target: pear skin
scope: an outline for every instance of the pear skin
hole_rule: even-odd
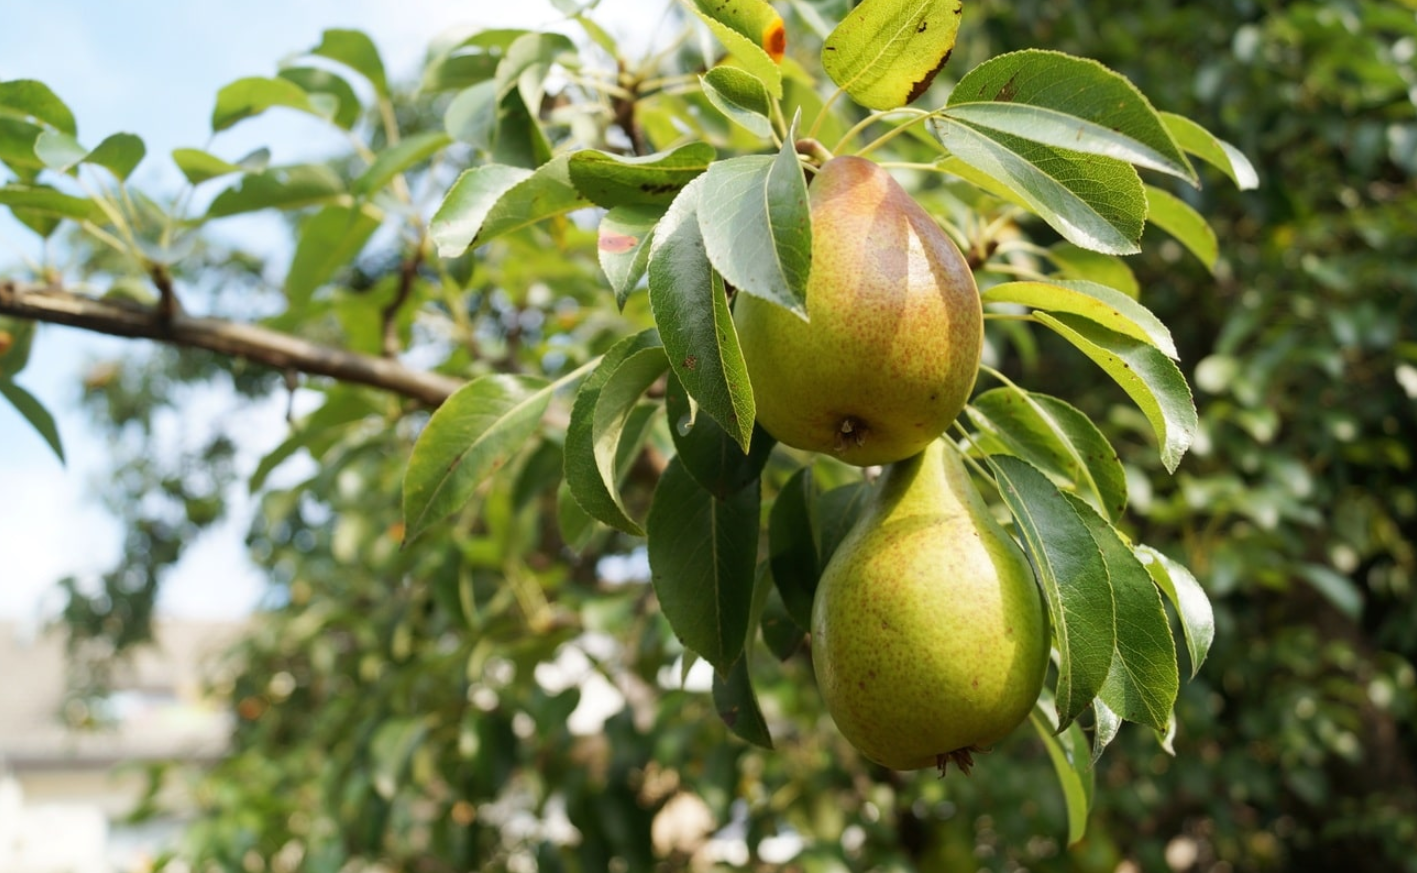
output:
[[[808,189],[812,222],[812,266],[806,290],[807,320],[761,299],[740,293],[735,304],[735,323],[755,398],[759,423],[778,441],[797,448],[830,454],[847,463],[863,466],[889,463],[913,456],[943,432],[964,407],[978,374],[983,334],[982,306],[974,278],[960,251],[932,219],[885,170],[867,159],[845,156],[826,161]]]
[[[814,598],[810,644],[816,677],[827,706],[842,734],[870,760],[899,771],[939,766],[953,760],[967,771],[972,751],[986,749],[1016,728],[1029,714],[1041,690],[1051,647],[1045,606],[1027,557],[993,517],[975,488],[954,445],[935,440],[923,453],[887,469],[863,514],[829,561]]]

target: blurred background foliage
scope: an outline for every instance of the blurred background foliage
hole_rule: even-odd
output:
[[[805,650],[765,627],[752,672],[777,750],[756,750],[727,732],[705,687],[681,688],[680,650],[649,593],[639,544],[556,505],[560,450],[554,439],[519,458],[454,521],[401,551],[400,476],[425,412],[372,390],[310,381],[320,400],[250,483],[259,500],[249,549],[270,580],[270,596],[213,690],[235,713],[232,753],[191,785],[201,810],[178,855],[204,870],[619,871],[721,867],[805,870],[1417,870],[1417,595],[1417,293],[1417,9],[1393,2],[971,0],[947,81],[1003,50],[1041,46],[1095,58],[1133,79],[1158,108],[1195,118],[1254,160],[1262,187],[1241,193],[1211,171],[1202,190],[1173,189],[1212,221],[1222,246],[1216,276],[1161,235],[1129,262],[1147,303],[1171,327],[1197,391],[1202,435],[1174,478],[1162,470],[1142,419],[1092,366],[1049,337],[1000,349],[1000,364],[1030,388],[1064,397],[1104,424],[1127,464],[1135,535],[1191,566],[1216,605],[1217,641],[1200,675],[1182,686],[1172,758],[1147,731],[1128,726],[1098,765],[1096,804],[1085,841],[1068,849],[1062,800],[1043,747],[1024,731],[982,760],[971,778],[893,773],[868,765],[837,735],[819,703]],[[108,659],[143,640],[161,575],[200,529],[220,517],[237,472],[219,422],[181,420],[189,393],[217,384],[232,410],[287,390],[279,376],[193,353],[162,350],[95,365],[84,389],[116,448],[107,497],[130,531],[124,562],[96,586],[72,579],[65,620],[75,649],[77,690],[98,690]],[[431,315],[401,326],[402,336],[450,372],[563,372],[647,323],[639,301],[617,313],[595,260],[593,233],[565,223],[517,234],[440,270],[419,266],[417,298]],[[207,305],[357,347],[376,343],[377,311],[407,259],[406,240],[387,239],[338,274],[334,293],[292,313],[266,265],[246,254],[203,249],[178,278],[214,295]],[[438,127],[449,92],[400,96],[400,125]],[[660,93],[640,107],[650,140],[698,98]],[[782,4],[791,33],[845,12],[840,1]],[[649,499],[657,434],[626,484],[629,501]],[[309,457],[298,480],[269,485],[265,474],[288,457]],[[413,183],[441,192],[450,180],[446,166]],[[702,134],[722,143],[731,135],[705,112]],[[692,41],[665,63],[696,66]],[[941,195],[934,180],[916,180],[926,203]],[[564,109],[549,95],[543,118]]]

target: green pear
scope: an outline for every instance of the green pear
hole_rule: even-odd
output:
[[[1048,622],[1039,587],[1023,551],[994,519],[970,479],[957,449],[948,441],[935,441],[919,455],[890,467],[882,477],[861,517],[830,559],[816,591],[811,620],[811,650],[816,677],[827,707],[843,735],[868,758],[899,771],[955,763],[968,772],[971,752],[985,749],[1008,734],[1028,716],[1042,687],[1050,649]]]
[[[806,289],[807,321],[775,304],[741,293],[735,304],[735,321],[761,425],[780,443],[827,454],[859,466],[890,463],[915,455],[945,430],[965,405],[978,373],[983,337],[982,306],[974,278],[958,247],[886,171],[867,159],[845,156],[826,161],[808,189],[812,224],[812,266]]]

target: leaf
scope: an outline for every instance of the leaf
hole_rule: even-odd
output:
[[[629,296],[646,272],[654,229],[665,213],[664,209],[652,206],[623,206],[610,209],[602,218],[598,230],[598,248],[599,262],[615,293],[617,305],[622,311]]]
[[[41,126],[7,116],[0,107],[0,161],[14,171],[20,182],[32,182],[44,167],[43,163],[35,156],[35,144],[44,130]]]
[[[1053,764],[1064,798],[1068,824],[1068,845],[1074,845],[1084,837],[1094,792],[1095,778],[1090,759],[1086,753],[1087,741],[1082,729],[1074,723],[1060,733],[1054,715],[1042,698],[1030,713],[1030,720],[1046,749]]]
[[[207,211],[208,218],[222,217],[270,208],[296,209],[328,202],[345,194],[343,182],[330,168],[316,163],[272,168],[264,171],[245,175],[237,185],[224,191],[214,198]]]
[[[671,368],[689,395],[747,451],[750,447],[756,411],[751,388],[722,280],[709,264],[698,218],[701,193],[710,182],[707,174],[691,182],[677,198],[656,228],[648,269],[650,305],[664,342]]]
[[[1115,450],[1088,417],[1064,401],[1011,386],[1005,386],[976,395],[965,410],[980,432],[973,439],[986,454],[1009,454],[1032,464],[1061,487],[1070,489],[1111,519],[1119,519],[1127,501],[1125,473]]]
[[[253,117],[273,108],[280,107],[291,108],[328,120],[330,116],[320,110],[309,94],[296,83],[283,78],[247,77],[232,82],[219,90],[211,121],[213,132],[220,132],[247,118]]]
[[[449,105],[444,115],[444,124],[446,132],[458,141],[466,143],[483,152],[490,151],[495,139],[499,114],[499,102],[495,82],[489,80],[472,85],[460,92]]]
[[[477,31],[468,37],[455,36],[452,40],[440,37],[435,38],[428,52],[429,59],[425,67],[419,91],[435,92],[465,88],[483,81],[490,81],[495,75],[497,67],[510,44],[528,31],[521,29],[493,29]]]
[[[77,136],[77,128],[73,114],[64,102],[44,83],[36,80],[18,79],[0,83],[0,115],[8,114],[22,118],[31,118],[72,137]]]
[[[496,164],[485,165],[464,172],[449,191],[430,223],[430,232],[442,257],[459,257],[472,245],[484,243],[498,236],[524,228],[544,219],[590,205],[572,186],[567,169],[568,156],[563,155],[533,171]]]
[[[54,452],[63,465],[65,458],[61,440],[56,423],[52,416],[40,401],[22,387],[6,378],[0,378],[0,392],[45,441]]]
[[[822,49],[822,64],[829,77],[858,103],[870,109],[891,110],[911,103],[926,91],[949,58],[955,43],[963,7],[961,0],[863,0],[828,36]]]
[[[554,387],[543,379],[530,376],[492,375],[475,379],[455,392],[435,411],[414,446],[403,482],[404,544],[410,543],[434,524],[463,507],[478,485],[524,447],[538,426],[550,402]]]
[[[759,522],[759,488],[746,487],[727,501],[719,501],[699,486],[677,458],[670,461],[659,482],[647,517],[648,555],[652,580],[663,614],[682,643],[712,664],[718,673],[726,673],[743,651],[749,627],[754,584]]]
[[[1112,525],[1076,497],[1063,494],[1073,505],[1078,517],[1088,529],[1105,562],[1115,613],[1115,629],[1112,661],[1107,677],[1098,695],[1108,708],[1123,718],[1145,724],[1159,731],[1165,731],[1179,688],[1177,660],[1169,623],[1151,576]]]
[[[1179,198],[1167,191],[1147,185],[1146,189],[1148,204],[1148,220],[1176,238],[1209,269],[1213,272],[1219,256],[1219,245],[1214,231],[1196,210]]]
[[[745,156],[714,163],[708,170],[699,200],[698,220],[708,258],[716,270],[740,291],[777,303],[799,314],[805,313],[806,288],[811,264],[811,223],[805,178],[792,144],[794,136],[788,135],[777,157]]]
[[[1168,131],[1183,149],[1216,167],[1229,176],[1240,190],[1250,190],[1259,187],[1259,178],[1253,166],[1243,153],[1229,143],[1216,137],[1196,122],[1179,115],[1162,112],[1160,116]]]
[[[564,451],[564,478],[575,501],[590,517],[634,535],[644,535],[641,526],[628,516],[618,492],[618,470],[607,476],[603,464],[610,451],[608,428],[614,425],[612,413],[628,414],[626,403],[636,400],[649,380],[649,373],[662,373],[666,365],[658,333],[648,330],[626,338],[612,346],[577,392],[565,438]],[[623,373],[602,413],[601,396],[622,369]],[[633,391],[633,383],[641,387]]]
[[[761,49],[776,63],[781,64],[786,50],[786,37],[783,19],[767,0],[693,0],[694,9],[708,20],[724,25],[751,41]]]
[[[1094,361],[1124,389],[1151,423],[1160,444],[1160,457],[1167,470],[1173,473],[1194,438],[1199,425],[1189,385],[1174,362],[1151,346],[1072,315],[1062,314],[1056,316],[1039,312],[1034,318],[1056,331]]]
[[[147,150],[141,138],[131,133],[115,133],[106,138],[86,156],[85,163],[106,167],[119,181],[126,181],[145,155]]]
[[[938,138],[955,158],[1002,186],[1013,198],[1036,213],[1067,240],[1087,249],[1113,254],[1137,253],[1146,213],[1144,189],[1135,169],[1124,161],[1060,149],[946,117],[938,117],[928,122]],[[954,173],[955,168],[947,163],[943,166]]]
[[[727,66],[720,66],[708,71],[700,80],[704,93],[708,100],[728,118],[758,137],[767,138],[772,134],[771,105],[767,90],[759,79],[741,69]]]
[[[816,531],[819,550],[817,565],[824,570],[842,541],[860,517],[871,491],[866,483],[859,481],[831,489],[820,494],[815,506]]]
[[[1044,475],[1028,463],[1005,455],[986,458],[993,471],[1003,498],[1012,515],[1045,596],[1059,658],[1056,698],[1060,726],[1070,725],[1100,691],[1109,675],[1116,639],[1116,616],[1105,560],[1076,509]]]
[[[319,461],[326,450],[340,439],[350,426],[361,422],[368,417],[379,415],[381,410],[372,399],[369,392],[345,384],[335,386],[327,392],[325,401],[297,424],[289,437],[261,459],[248,480],[248,491],[253,494],[261,490],[272,472],[286,460],[302,449],[306,449],[314,460]]]
[[[670,431],[678,456],[698,483],[721,501],[758,478],[775,444],[773,438],[755,425],[748,453],[744,453],[734,437],[728,433],[710,416],[698,413],[679,380],[671,374],[665,393],[665,406]]]
[[[407,782],[407,772],[414,752],[423,741],[427,731],[427,726],[422,718],[403,718],[383,721],[374,732],[369,743],[369,754],[373,784],[378,795],[386,801],[391,801],[397,794],[400,786]]]
[[[682,0],[684,6],[703,22],[728,52],[746,72],[758,80],[773,99],[780,99],[782,95],[782,72],[777,62],[757,41],[744,35],[700,10],[694,0]]]
[[[0,205],[7,206],[14,210],[25,210],[39,214],[83,221],[103,221],[103,213],[92,200],[68,195],[44,185],[12,184],[0,187]]]
[[[1140,286],[1129,265],[1120,257],[1084,249],[1067,242],[1059,242],[1047,249],[1047,256],[1056,265],[1059,279],[1078,279],[1096,282],[1114,288],[1135,299],[1140,295]]]
[[[1211,605],[1204,591],[1193,575],[1187,568],[1155,549],[1144,545],[1139,545],[1134,548],[1138,558],[1176,610],[1187,646],[1191,667],[1191,678],[1195,677],[1206,658],[1215,634],[1215,621]]]
[[[1361,617],[1363,605],[1363,594],[1353,580],[1323,565],[1311,563],[1297,565],[1296,572],[1305,580],[1341,614],[1355,621]]]
[[[390,182],[396,175],[429,158],[452,142],[446,133],[429,131],[413,135],[403,140],[397,145],[382,150],[368,169],[354,181],[351,190],[357,197],[367,197],[377,192]]]
[[[350,130],[358,123],[363,114],[363,106],[353,88],[346,79],[328,70],[314,67],[286,67],[277,74],[279,78],[293,82],[308,94],[321,96],[328,100],[335,100],[335,111],[329,119],[343,130]]]
[[[35,154],[46,168],[60,172],[65,172],[83,161],[89,152],[73,136],[53,131],[43,131],[37,138],[34,145]]]
[[[596,205],[609,209],[620,206],[641,205],[669,206],[682,188],[705,171],[716,157],[716,150],[708,143],[694,142],[671,151],[636,157],[623,157],[590,149],[578,150],[570,156],[568,166],[570,181],[581,194]]]
[[[821,570],[813,512],[817,499],[817,490],[811,465],[797,470],[779,492],[770,511],[768,524],[769,564],[773,578],[787,613],[802,632],[810,629],[812,605]]]
[[[979,65],[962,78],[947,100],[949,116],[1056,147],[1114,158],[1197,182],[1195,171],[1150,102],[1129,80],[1095,61],[1046,50],[1030,49],[997,56]]]
[[[525,106],[535,114],[539,112],[544,94],[544,83],[553,63],[563,56],[574,56],[576,52],[575,44],[562,33],[532,33],[522,34],[508,46],[506,53],[497,66],[495,78],[499,97],[506,97],[513,89],[518,91]]]
[[[311,50],[310,54],[328,58],[346,66],[363,76],[372,86],[379,97],[386,98],[390,95],[383,64],[376,46],[370,37],[361,31],[349,29],[328,29],[323,32],[321,43]]]
[[[635,535],[643,535],[643,529],[630,519],[619,493],[619,459],[622,436],[641,397],[665,372],[667,364],[662,348],[648,348],[627,356],[614,367],[600,386],[592,412],[591,438],[594,463],[604,492],[612,498],[616,512],[606,518],[584,502],[582,506],[603,522]],[[570,450],[572,436],[568,428],[567,445]],[[576,482],[572,481],[573,494],[577,493]],[[577,409],[581,409],[578,395]]]
[[[1119,732],[1122,719],[1099,698],[1093,701],[1092,705],[1094,712],[1094,730],[1091,759],[1094,765],[1100,758],[1103,752]]]
[[[1058,280],[1051,282],[1027,281],[1006,282],[989,288],[980,294],[985,303],[1013,303],[1053,313],[1068,313],[1085,318],[1108,329],[1153,346],[1172,359],[1179,356],[1169,330],[1150,310],[1132,298],[1113,288],[1093,282]]]
[[[299,238],[285,282],[285,292],[293,309],[299,309],[307,302],[313,292],[340,268],[352,262],[381,223],[381,214],[370,205],[359,207],[328,205],[304,221],[300,229]]]
[[[753,688],[747,662],[747,656],[738,658],[725,677],[715,671],[712,686],[712,695],[715,707],[720,717],[734,734],[754,745],[771,750],[773,745],[769,729],[758,702],[757,696]]]
[[[242,171],[241,167],[202,150],[191,148],[177,148],[171,153],[173,160],[188,182],[195,185],[214,178]]]

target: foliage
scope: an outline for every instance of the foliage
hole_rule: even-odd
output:
[[[686,39],[637,64],[603,66],[615,42],[571,3],[567,20],[584,38],[494,30],[434,49],[415,92],[389,84],[370,38],[340,30],[271,78],[244,78],[217,95],[214,131],[278,108],[315,114],[356,133],[356,155],[295,168],[187,148],[173,155],[207,209],[172,213],[122,183],[144,153],[122,133],[87,152],[63,103],[39,83],[0,82],[0,157],[12,172],[0,202],[45,236],[74,221],[111,251],[85,259],[88,283],[125,295],[141,280],[202,297],[250,260],[194,256],[203,223],[264,208],[290,215],[295,257],[288,273],[220,313],[291,331],[346,349],[425,360],[469,382],[434,413],[365,386],[310,380],[321,400],[249,482],[262,501],[250,546],[271,577],[272,601],[218,689],[238,717],[233,752],[196,786],[204,812],[183,853],[211,868],[338,870],[351,862],[431,869],[639,869],[713,860],[764,867],[795,846],[795,867],[1112,869],[1122,857],[1154,870],[1184,850],[1243,869],[1412,864],[1414,550],[1410,447],[1417,443],[1413,286],[1399,249],[1414,216],[1411,17],[1378,4],[1095,3],[1082,12],[1032,0],[967,5],[953,58],[931,87],[917,45],[898,55],[855,52],[881,23],[930,24],[956,4],[871,2],[848,14],[845,3],[784,4],[788,56],[779,66],[739,19],[692,10],[735,55],[725,66]],[[722,293],[726,285],[793,308],[801,303],[803,237],[784,230],[802,210],[797,134],[889,162],[969,254],[992,312],[989,385],[966,416],[1056,608],[1059,706],[1041,702],[1032,735],[1016,734],[967,781],[890,773],[864,763],[823,718],[803,641],[802,605],[861,497],[858,472],[772,446],[753,429]],[[135,538],[103,597],[71,585],[76,638],[140,641],[161,569],[219,505],[228,474],[217,437],[169,471],[141,442],[113,487],[116,505],[168,519],[163,538]],[[1210,661],[1177,695],[1177,660],[1128,689],[1112,675],[1138,637],[1110,636],[1099,606],[1060,622],[1068,603],[1097,604],[1126,579],[1151,593],[1149,576],[1172,603],[1193,674],[1212,639],[1203,590],[1217,600]],[[153,382],[90,380],[115,429],[177,401]],[[184,352],[151,362],[159,377],[198,385],[244,371]],[[815,70],[818,43],[851,49],[825,71],[875,117],[836,101]],[[268,475],[298,454],[316,462],[305,480],[273,486]],[[1250,166],[1204,128],[1224,131],[1257,160],[1262,187],[1250,193]],[[680,688],[697,654],[718,668],[697,692]],[[688,557],[704,546],[748,558],[708,567]],[[97,185],[97,197],[71,194],[66,171]],[[156,487],[176,499],[170,508],[131,499]],[[906,97],[941,111],[918,123]],[[1120,715],[1163,731],[1117,730]],[[1201,389],[1198,415],[1184,373]]]

